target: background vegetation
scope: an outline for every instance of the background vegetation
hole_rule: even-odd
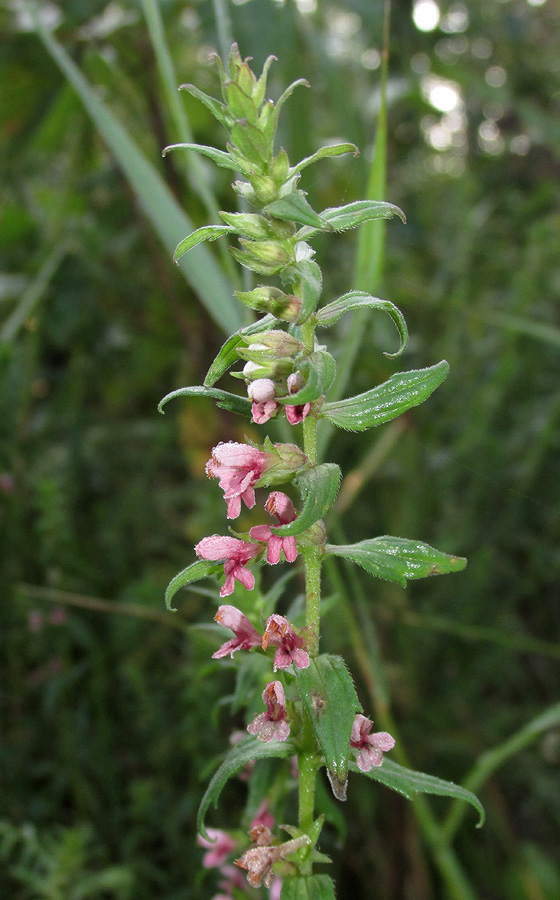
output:
[[[222,527],[222,499],[204,478],[204,464],[215,441],[240,438],[248,428],[204,401],[177,403],[163,418],[155,411],[160,396],[181,385],[199,383],[234,318],[230,262],[217,244],[186,273],[172,266],[170,249],[184,234],[173,196],[197,227],[235,203],[228,172],[160,151],[190,129],[198,142],[222,146],[223,136],[202,105],[168,86],[189,81],[210,92],[218,87],[207,53],[218,48],[217,4],[86,0],[43,5],[43,18],[97,93],[88,111],[34,27],[27,5],[16,0],[1,7],[0,129],[2,204],[0,215],[0,527],[3,562],[0,694],[0,893],[11,900],[203,900],[217,891],[194,843],[194,818],[211,757],[225,749],[230,726],[231,669],[211,662],[214,632],[192,623],[211,622],[215,603],[202,592],[186,592],[175,617],[163,613],[163,590],[172,576],[192,560],[192,544]],[[556,900],[560,895],[559,553],[560,416],[559,69],[560,13],[551,0],[441,4],[439,24],[428,32],[416,27],[408,3],[393,6],[390,51],[387,199],[404,208],[409,224],[389,223],[383,284],[377,290],[404,310],[412,338],[405,365],[414,369],[448,358],[452,374],[430,401],[383,430],[335,439],[328,451],[349,475],[331,524],[351,541],[386,533],[421,539],[470,558],[466,572],[400,589],[332,570],[324,648],[349,651],[363,705],[375,716],[390,705],[412,766],[476,787],[487,809],[487,825],[475,832],[472,813],[447,820],[446,846],[465,876],[462,897]],[[278,57],[269,82],[275,96],[292,79],[306,77],[312,89],[297,91],[283,113],[283,142],[294,160],[333,138],[353,140],[362,157],[323,162],[301,181],[316,210],[360,198],[365,194],[378,109],[382,5],[371,0],[250,0],[226,8],[242,54],[254,56],[257,72],[270,52]],[[453,896],[429,822],[448,814],[448,800],[423,811],[381,788],[356,782],[346,807],[329,807],[335,860],[341,896],[434,900]],[[396,369],[379,351],[392,348],[393,334],[374,316],[367,324],[343,322],[337,336],[339,357],[361,336],[350,391],[364,390]],[[356,234],[318,243],[328,300],[351,288]],[[170,190],[163,199],[126,144],[127,134]],[[124,130],[101,136],[97,109],[109,110]],[[360,628],[352,630],[347,603],[356,603]],[[232,803],[245,797],[243,785],[231,789]]]

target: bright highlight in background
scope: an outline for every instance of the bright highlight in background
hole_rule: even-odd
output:
[[[435,0],[416,0],[413,10],[413,19],[414,23],[418,29],[424,32],[429,32],[434,30],[437,26],[440,20],[440,10]]]

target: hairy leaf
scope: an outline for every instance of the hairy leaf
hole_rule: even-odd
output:
[[[305,470],[295,478],[295,482],[301,493],[303,501],[303,507],[299,516],[292,522],[271,529],[274,534],[281,536],[289,536],[298,535],[304,532],[325,515],[334,502],[339,488],[341,473],[339,468],[336,464],[326,463]]]
[[[409,409],[418,405],[428,398],[445,379],[449,370],[449,364],[444,360],[437,364],[424,369],[395,374],[387,381],[373,389],[357,396],[325,404],[320,415],[339,427],[353,431],[362,431],[394,419]]]
[[[213,386],[219,379],[238,359],[237,348],[243,341],[242,335],[247,335],[256,334],[269,328],[277,321],[273,315],[267,315],[256,322],[242,329],[231,336],[227,340],[223,345],[210,367],[203,384],[207,387]]]
[[[216,809],[220,794],[227,781],[234,776],[253,760],[275,757],[284,758],[292,756],[297,752],[293,742],[289,740],[282,742],[274,740],[266,743],[252,738],[231,749],[211,780],[200,804],[197,817],[197,829],[203,838],[210,840],[205,824],[206,814],[212,803]]]
[[[233,118],[225,105],[206,94],[194,85],[189,83],[180,85],[178,89],[186,91],[199,100],[206,106],[214,117],[223,125],[228,129],[233,122]]]
[[[356,227],[362,223],[374,220],[390,218],[396,215],[400,217],[402,221],[406,224],[406,217],[400,208],[393,204],[382,201],[361,200],[339,207],[325,209],[319,214],[321,219],[329,223],[330,229],[339,232]],[[298,239],[306,239],[321,230],[318,226],[311,228],[305,227],[299,230],[297,235]]]
[[[228,153],[209,146],[192,143],[179,143],[168,145],[162,152],[162,156],[166,155],[168,151],[176,149],[183,149],[197,152],[204,156],[208,157],[220,167],[231,169],[242,174],[250,174],[249,170],[241,167],[238,160],[234,160]]]
[[[355,715],[362,709],[358,699],[352,678],[342,658],[338,656],[321,655],[311,659],[309,667],[305,669],[296,669],[298,687],[304,707],[312,723],[314,732],[325,759],[330,780],[334,795],[340,800],[346,799],[346,787],[351,733]]]
[[[397,357],[404,351],[408,342],[408,330],[404,316],[396,306],[391,302],[374,297],[364,292],[358,291],[352,291],[318,310],[316,314],[317,325],[321,327],[327,327],[338,321],[346,312],[357,309],[368,308],[379,310],[387,313],[396,325],[400,338],[400,346],[398,351],[394,353],[383,353],[390,358]]]
[[[192,232],[188,235],[179,243],[174,252],[173,260],[176,264],[183,254],[197,245],[205,241],[214,241],[225,234],[236,230],[230,226],[212,225],[202,227]]]
[[[477,827],[482,827],[485,819],[484,809],[479,799],[471,792],[451,782],[430,775],[405,768],[390,760],[385,759],[380,767],[374,767],[367,773],[361,772],[354,761],[350,763],[351,771],[357,772],[379,782],[410,799],[417,793],[423,793],[450,797],[468,802],[476,809],[479,815]]]
[[[325,549],[326,554],[342,557],[350,560],[359,565],[372,575],[401,585],[406,588],[407,580],[417,579],[429,576],[460,571],[466,567],[466,559],[443,553],[422,542],[401,538],[383,536],[350,545],[327,545]]]
[[[251,404],[248,399],[213,387],[197,386],[188,386],[171,392],[164,397],[160,402],[158,406],[158,410],[163,413],[163,406],[170,400],[180,396],[201,397],[210,397],[216,400],[218,406],[232,412],[249,417],[251,417]]]
[[[353,152],[354,156],[359,156],[359,149],[353,143],[340,143],[342,144],[328,145],[321,148],[310,156],[303,159],[289,170],[289,176],[291,177],[298,173],[304,168],[324,158],[331,157],[335,157],[349,152]]]
[[[264,208],[264,212],[268,213],[272,216],[279,219],[291,221],[311,226],[318,230],[332,230],[332,227],[318,215],[307,201],[305,193],[301,190],[297,190],[269,204]]]
[[[165,603],[168,610],[173,611],[177,610],[170,605],[174,596],[182,587],[212,575],[222,570],[222,564],[205,560],[197,560],[179,573],[172,579],[167,588],[165,594]]]

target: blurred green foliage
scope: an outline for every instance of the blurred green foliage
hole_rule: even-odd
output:
[[[2,548],[0,894],[14,900],[93,898],[191,900],[212,896],[216,881],[201,869],[193,824],[211,757],[226,747],[230,716],[223,706],[234,685],[230,666],[211,662],[214,632],[191,623],[211,622],[216,603],[203,592],[186,592],[175,619],[163,613],[163,592],[171,576],[192,560],[192,544],[222,527],[222,497],[202,477],[210,449],[218,440],[240,439],[248,428],[204,400],[178,404],[161,418],[156,402],[176,386],[200,383],[223,337],[171,260],[86,111],[32,29],[23,3],[10,2],[0,9],[0,127],[0,540]],[[402,308],[411,332],[407,369],[449,359],[452,374],[427,404],[409,413],[397,429],[334,438],[328,454],[350,474],[336,526],[349,542],[384,533],[420,539],[470,558],[465,573],[402,588],[342,577],[337,585],[358,591],[381,646],[384,676],[412,766],[459,782],[485,751],[502,743],[558,698],[560,414],[559,227],[560,168],[559,9],[553,2],[442,3],[439,28],[424,33],[413,24],[408,3],[393,7],[389,86],[388,196],[407,213],[408,225],[390,223],[382,295]],[[378,103],[382,3],[251,0],[229,7],[233,36],[258,71],[268,53],[278,56],[269,84],[276,95],[293,79],[305,76],[313,87],[297,91],[283,113],[282,138],[294,161],[332,138],[355,141],[362,158],[325,161],[301,180],[316,210],[360,198],[365,192]],[[198,226],[209,221],[204,197],[214,195],[219,208],[233,208],[229,173],[201,164],[208,193],[193,190],[188,160],[159,156],[163,146],[179,139],[140,3],[75,0],[43,9],[58,21],[56,36]],[[537,734],[478,790],[489,814],[483,832],[474,831],[470,814],[456,837],[456,851],[477,898],[555,900],[559,895],[560,727]],[[385,900],[447,898],[407,803],[372,784],[351,790],[344,855],[336,853],[341,896],[374,895]],[[218,80],[206,57],[218,44],[213,4],[168,2],[159,4],[177,79],[213,92]],[[372,316],[361,345],[350,392],[364,391],[396,370],[379,351],[394,348],[391,327]],[[357,237],[318,240],[327,301],[350,289]],[[349,630],[339,627],[343,606],[334,576],[325,617],[325,650],[346,653]],[[222,146],[223,136],[203,106],[182,93],[181,100],[196,141]],[[355,643],[357,686],[367,710],[372,689]],[[324,798],[334,828],[325,846],[336,843],[341,810]],[[335,354],[352,336],[346,319],[336,333]],[[229,789],[233,806],[247,792],[242,784]]]

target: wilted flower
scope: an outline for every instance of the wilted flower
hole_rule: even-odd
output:
[[[233,653],[238,650],[247,650],[255,646],[260,646],[263,640],[248,618],[239,610],[235,607],[230,605],[221,605],[214,618],[220,624],[234,632],[235,638],[231,639],[225,643],[211,657],[217,659],[230,655],[233,659]]]
[[[246,567],[246,563],[252,560],[261,552],[261,548],[256,544],[249,543],[239,539],[228,536],[212,535],[201,540],[195,547],[195,551],[199,558],[211,561],[224,561],[224,570],[226,579],[220,593],[221,597],[229,596],[234,591],[234,581],[237,580],[250,590],[254,587],[255,580],[252,572]]]
[[[273,660],[273,671],[289,667],[293,661],[296,667],[301,669],[309,667],[309,656],[305,648],[306,644],[303,638],[296,634],[295,630],[286,618],[274,613],[267,621],[265,631],[262,638],[262,646],[265,651],[269,643],[279,645]]]
[[[356,714],[351,733],[350,745],[359,750],[357,761],[358,768],[364,772],[368,772],[373,767],[381,766],[383,761],[383,753],[392,749],[396,743],[391,735],[385,732],[381,732],[370,734],[373,722],[361,714]]]
[[[280,681],[275,681],[268,684],[262,694],[262,698],[267,708],[265,712],[257,715],[247,728],[248,733],[256,736],[260,741],[267,742],[274,740],[283,741],[287,739],[291,730],[285,719],[285,696],[283,687]],[[252,823],[260,826],[263,823]]]
[[[296,539],[292,536],[282,537],[274,534],[268,524],[251,527],[250,536],[259,541],[267,543],[267,563],[276,564],[280,561],[281,551],[284,551],[286,561],[292,562],[296,559],[297,553]],[[265,505],[265,510],[277,518],[280,525],[287,524],[293,521],[296,517],[296,512],[292,502],[288,496],[282,492],[277,491],[270,493]]]
[[[280,860],[284,859],[291,854],[311,843],[310,839],[306,834],[282,844],[271,846],[256,846],[249,849],[238,859],[234,861],[235,865],[247,871],[247,880],[252,887],[259,887],[263,881],[267,889],[271,887],[274,877],[272,870],[273,865]]]

